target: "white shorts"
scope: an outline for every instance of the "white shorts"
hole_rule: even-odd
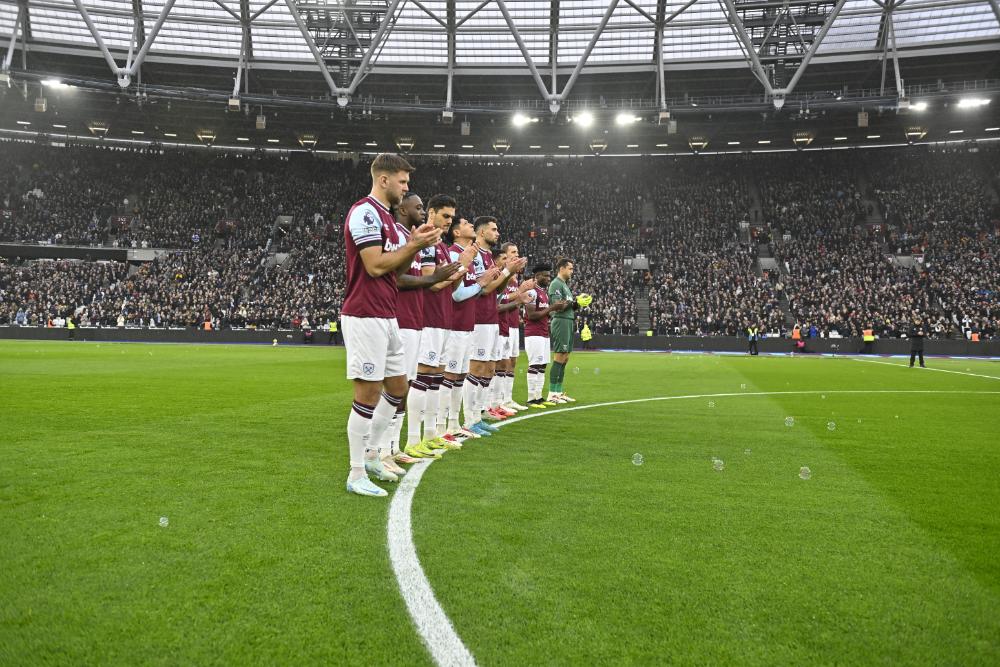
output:
[[[500,347],[499,324],[476,324],[473,334],[473,338],[471,346],[471,359],[481,362],[496,361],[500,358]]]
[[[550,340],[548,337],[536,336],[530,336],[525,338],[525,350],[528,360],[529,365],[546,365],[550,363],[551,359],[550,354]]]
[[[446,360],[447,344],[450,332],[449,330],[437,328],[424,328],[421,332],[419,344],[418,363],[427,366],[437,367],[446,365]]]
[[[347,378],[371,381],[381,381],[388,377],[406,375],[403,340],[396,318],[364,318],[344,315],[341,320],[347,357]]]
[[[449,373],[458,374],[467,374],[469,370],[469,366],[473,332],[469,331],[450,331],[447,341],[445,357],[446,361],[445,371]]]
[[[518,329],[512,329],[508,337],[507,358],[516,359],[519,357],[520,351],[520,337]]]
[[[506,360],[510,358],[510,339],[509,334],[500,334],[499,343],[499,360]]]
[[[421,330],[405,329],[400,329],[400,333],[403,340],[404,366],[408,380],[415,380],[417,373],[418,356],[421,334]]]

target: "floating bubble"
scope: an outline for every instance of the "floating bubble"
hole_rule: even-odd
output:
[[[811,478],[811,471],[809,467],[805,466],[800,468],[799,477],[804,480],[807,480]]]
[[[748,448],[744,450],[744,454],[746,455],[750,455],[751,453],[751,449]]]
[[[708,403],[708,407],[710,408],[714,408],[715,406],[715,402],[713,401],[709,401]]]
[[[276,338],[272,340],[272,346],[276,346],[278,345],[278,341]]]
[[[712,460],[714,470],[719,471],[724,471],[724,461],[716,458]]]
[[[741,386],[742,391],[747,389],[747,385],[745,383],[741,384]]]
[[[635,453],[632,457],[632,463],[637,466],[643,465],[644,461],[644,457],[639,453]]]
[[[897,419],[899,418],[899,415],[895,415],[894,418]]]
[[[857,423],[861,424],[862,423],[862,419],[858,418],[860,419],[857,419]]]
[[[573,372],[575,374],[579,374],[580,372],[580,368],[578,367],[574,367]]]
[[[596,375],[600,374],[600,369],[595,367],[593,373]]]
[[[823,394],[821,395],[821,399],[825,400],[827,395]]]
[[[795,422],[794,417],[788,416],[790,417],[786,417],[784,422],[787,427],[793,427]]]
[[[829,431],[833,431],[837,428],[835,422],[832,421],[827,423],[827,428]]]
[[[169,521],[168,517],[164,516],[163,516],[159,518],[159,526],[162,527],[168,527],[169,525]]]

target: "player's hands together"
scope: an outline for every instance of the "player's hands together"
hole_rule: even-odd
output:
[[[536,284],[535,279],[529,279],[519,284],[519,291],[523,293],[527,292],[535,288]]]
[[[500,270],[495,265],[482,274],[477,280],[478,284],[483,287],[496,280],[500,274]]]
[[[512,274],[516,274],[522,272],[526,266],[527,262],[527,258],[522,257],[514,261],[508,268]]]
[[[516,299],[520,304],[525,305],[530,303],[534,300],[531,294],[527,291],[526,291],[519,294]]]
[[[415,229],[411,235],[410,242],[417,246],[418,249],[426,248],[436,244],[441,239],[441,231],[432,224],[426,223]]]
[[[550,307],[550,311],[556,312],[560,312],[564,310],[569,306],[569,302],[564,300],[560,300],[553,303]]]
[[[468,246],[459,256],[458,262],[464,267],[468,268],[471,264],[478,251],[478,247],[474,242]]]
[[[438,266],[435,270],[432,277],[435,283],[453,279],[457,276],[460,277],[462,266],[457,262],[453,262],[448,264]]]

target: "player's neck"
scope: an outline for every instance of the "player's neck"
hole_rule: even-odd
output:
[[[481,248],[488,251],[491,251],[491,244],[487,241],[485,239],[481,239],[477,237],[476,241]]]
[[[376,201],[380,204],[387,210],[391,210],[392,208],[389,203],[384,191],[380,191],[374,187],[368,196]]]

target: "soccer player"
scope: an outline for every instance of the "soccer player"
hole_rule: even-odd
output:
[[[463,275],[463,279],[452,292],[452,315],[450,332],[447,341],[445,360],[444,387],[450,384],[450,400],[447,405],[442,399],[438,417],[438,431],[445,431],[445,438],[460,439],[478,438],[482,435],[460,425],[460,414],[463,401],[466,395],[466,378],[469,371],[472,339],[476,318],[476,298],[486,285],[494,281],[499,274],[499,270],[494,267],[477,276],[471,268]],[[471,249],[474,258],[478,257],[477,235],[473,226],[468,220],[461,218],[452,222],[448,234],[452,244],[449,249],[452,261],[460,261],[461,256]],[[471,409],[467,403],[466,410]]]
[[[551,266],[547,264],[539,264],[533,268],[532,273],[536,286],[527,292],[530,300],[525,306],[525,349],[529,366],[527,372],[528,399],[527,404],[529,408],[542,409],[555,406],[556,403],[543,400],[542,393],[544,388],[546,367],[550,361],[550,315],[564,310],[568,305],[565,301],[550,304],[548,290],[551,280]]]
[[[372,186],[370,194],[354,204],[348,213],[345,226],[346,288],[342,312],[342,324],[347,357],[347,377],[353,381],[354,399],[347,426],[351,468],[346,486],[349,492],[367,496],[387,496],[387,492],[370,482],[368,472],[385,481],[395,481],[399,478],[385,468],[373,447],[381,441],[407,391],[403,346],[396,315],[398,289],[397,274],[405,272],[419,251],[438,242],[441,233],[433,225],[423,224],[414,229],[409,239],[405,238],[390,209],[399,205],[408,189],[410,174],[415,170],[405,159],[395,154],[379,154],[371,164]]]
[[[571,259],[563,258],[556,263],[557,276],[551,282],[548,289],[549,300],[553,302],[565,302],[567,306],[553,314],[550,326],[551,343],[554,362],[550,377],[550,390],[546,401],[558,403],[568,403],[576,401],[563,392],[563,385],[565,370],[573,345],[575,311],[581,306],[574,297],[568,285],[573,276],[574,264]]]
[[[516,366],[520,351],[520,308],[531,300],[528,293],[534,286],[534,281],[530,279],[519,284],[517,276],[513,276],[508,282],[498,304],[501,342],[501,359],[497,363],[497,369],[492,389],[490,407],[506,416],[512,416],[521,410],[525,410],[529,407],[516,403],[513,399],[513,389]],[[518,245],[508,242],[500,245],[500,256],[508,265],[519,258]]]
[[[424,315],[424,288],[432,288],[443,281],[449,280],[458,274],[458,264],[451,263],[434,268],[429,275],[423,275],[421,257],[431,246],[414,256],[405,273],[398,274],[397,319],[403,343],[404,367],[410,386],[408,397],[413,396],[414,385],[426,388],[426,376],[418,374],[418,354]],[[397,408],[396,414],[379,447],[379,456],[385,469],[398,476],[404,475],[406,471],[396,464],[397,457],[402,462],[415,462],[417,459],[401,455],[399,444],[406,401]],[[395,209],[395,217],[404,238],[408,240],[414,230],[425,222],[426,215],[421,198],[415,192],[408,192],[403,195],[402,203]]]
[[[486,413],[489,396],[497,361],[501,358],[497,293],[502,293],[513,274],[522,270],[526,262],[522,259],[514,260],[509,266],[503,261],[496,263],[491,250],[500,237],[496,218],[489,216],[480,216],[475,219],[474,226],[479,254],[473,261],[472,271],[478,278],[496,266],[502,273],[494,280],[484,285],[476,301],[475,320],[470,359],[470,368],[464,391],[465,421],[464,428],[481,436],[494,434],[498,429],[488,424],[485,420],[496,421],[507,417],[498,412]]]
[[[460,268],[453,278],[436,284],[423,293],[423,328],[420,335],[416,382],[411,383],[407,404],[407,446],[403,455],[409,459],[428,458],[441,458],[436,449],[456,449],[462,446],[453,438],[445,440],[438,428],[438,415],[443,404],[446,414],[451,398],[451,381],[444,378],[446,348],[453,314],[453,291],[471,262],[476,250],[470,246],[458,261]],[[451,196],[436,195],[427,202],[428,221],[445,234],[455,218],[457,203]],[[442,240],[435,245],[423,250],[420,255],[421,271],[424,276],[433,275],[438,268],[452,264],[450,250]]]

